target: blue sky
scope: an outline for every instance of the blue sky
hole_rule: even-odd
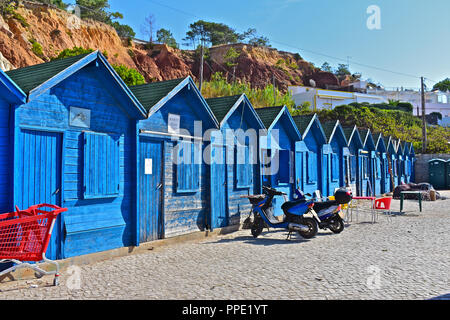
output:
[[[351,72],[361,72],[364,78],[369,78],[388,87],[420,87],[420,79],[416,77],[425,76],[427,85],[432,86],[435,82],[450,76],[450,0],[419,1],[414,0],[229,0],[225,1],[197,0],[184,1],[174,0],[110,0],[111,10],[121,12],[125,15],[121,23],[129,24],[136,32],[138,38],[144,38],[141,32],[141,27],[147,15],[154,14],[157,28],[165,28],[172,31],[177,41],[182,43],[189,25],[199,19],[227,24],[241,33],[249,28],[256,28],[258,33],[269,38],[273,47],[287,51],[300,53],[302,57],[318,66],[327,60],[334,68],[339,63],[346,63],[349,56]],[[367,25],[367,8],[371,5],[377,5],[381,10],[381,30],[368,30]],[[378,70],[367,66],[375,67],[413,76],[413,77]]]

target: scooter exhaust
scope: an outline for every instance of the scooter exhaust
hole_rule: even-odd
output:
[[[290,231],[294,231],[307,232],[309,231],[309,227],[308,227],[304,225],[297,224],[291,223],[288,227]]]

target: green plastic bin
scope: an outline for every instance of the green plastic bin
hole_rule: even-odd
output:
[[[447,170],[448,162],[444,160],[440,159],[434,159],[429,161],[429,180],[431,185],[433,185],[434,189],[439,190],[443,190],[447,188]]]

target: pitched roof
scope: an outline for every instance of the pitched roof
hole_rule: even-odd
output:
[[[358,129],[359,132],[362,140],[363,140],[363,143],[365,143],[369,132],[371,130],[367,129]]]
[[[280,113],[282,110],[284,106],[280,106],[276,107],[271,107],[255,109],[260,118],[263,123],[267,129],[271,127],[273,123],[276,118]]]
[[[343,127],[343,130],[346,138],[350,143],[350,139],[355,129],[355,127]]]
[[[233,96],[214,98],[206,99],[206,101],[213,113],[219,123],[221,123],[225,117],[240,98],[243,95],[235,95],[237,96]]]
[[[330,141],[331,135],[332,135],[335,128],[337,124],[337,121],[330,121],[322,124],[322,127],[326,136],[327,140]]]
[[[293,117],[294,121],[296,124],[301,134],[303,135],[311,122],[315,115],[304,115],[302,116],[297,116]]]
[[[79,61],[89,54],[80,55],[59,60],[56,60],[49,62],[31,66],[13,70],[6,72],[6,73],[24,92],[28,94],[32,90],[36,88],[47,81],[66,69],[75,63]]]
[[[180,78],[182,79],[177,79],[140,85],[136,86],[131,86],[130,89],[135,96],[145,108],[148,112],[149,110],[166,96],[182,82],[187,78]]]

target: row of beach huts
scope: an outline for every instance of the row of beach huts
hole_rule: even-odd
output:
[[[386,194],[402,183],[413,182],[415,154],[412,144],[399,141],[355,127],[342,127],[339,121],[322,123],[317,115],[293,117],[285,106],[255,109],[245,95],[210,99],[205,100],[190,77],[132,87],[127,87],[102,54],[97,52],[0,73],[0,212],[7,212],[41,203],[50,203],[69,209],[58,218],[47,254],[50,259],[61,259],[145,243],[150,241],[237,224],[250,213],[250,203],[243,196],[261,193],[262,185],[272,186],[287,193],[292,200],[296,187],[309,194],[319,190],[323,196],[331,196],[338,187],[351,187],[354,193],[361,196]],[[284,198],[275,199],[275,208],[279,213]],[[231,139],[222,139],[230,132],[243,132]],[[256,131],[256,138],[248,133]]]

